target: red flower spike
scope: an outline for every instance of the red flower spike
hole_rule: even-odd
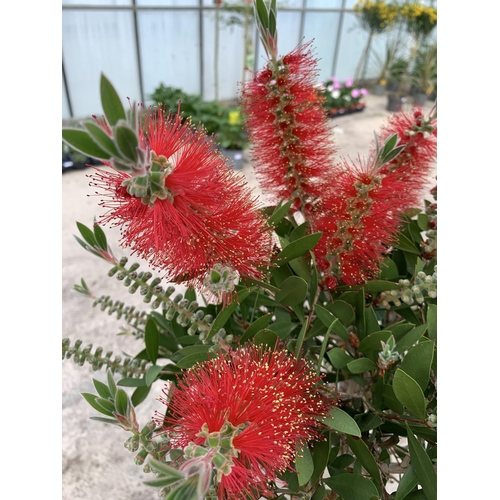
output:
[[[236,349],[232,349],[186,371],[176,386],[164,391],[166,398],[158,398],[168,406],[167,417],[158,413],[154,418],[168,435],[173,449],[184,449],[191,443],[198,445],[207,445],[205,436],[213,435],[228,427],[238,430],[232,439],[233,447],[236,452],[231,458],[232,464],[229,474],[221,475],[216,483],[219,500],[237,500],[248,497],[254,499],[270,493],[266,484],[277,479],[277,475],[293,465],[296,446],[312,439],[320,439],[321,419],[327,415],[336,402],[322,393],[317,384],[320,379],[303,358],[298,360],[289,351],[248,345]]]
[[[241,94],[241,106],[246,119],[246,127],[252,142],[251,151],[256,177],[264,193],[273,201],[288,200],[297,197],[294,209],[304,209],[305,205],[317,196],[317,189],[314,185],[317,177],[330,168],[332,154],[335,152],[326,114],[322,105],[322,99],[316,89],[318,70],[309,43],[298,47],[276,62],[270,61],[266,67],[255,74],[253,80],[243,84]]]
[[[186,123],[182,123],[179,115],[165,115],[160,109],[148,112],[144,121],[145,127],[140,133],[140,148],[148,154],[154,152],[156,157],[163,156],[172,171],[162,180],[168,197],[146,204],[141,198],[130,195],[124,182],[133,178],[130,174],[123,171],[98,169],[90,185],[99,188],[96,194],[103,197],[100,205],[109,209],[101,218],[101,223],[121,227],[121,244],[131,249],[133,253],[146,260],[155,268],[166,272],[165,277],[174,282],[184,282],[202,290],[204,278],[217,263],[230,268],[243,278],[260,279],[269,263],[272,249],[270,230],[243,178],[239,176],[227,165],[226,160],[215,148],[212,140],[201,130],[196,130]]]
[[[381,262],[396,239],[402,220],[402,215],[409,209],[419,205],[436,160],[436,136],[437,124],[435,120],[426,120],[418,109],[410,114],[400,113],[394,114],[379,136],[378,141],[381,145],[391,135],[398,134],[398,146],[404,145],[405,149],[389,163],[377,167],[373,160],[375,152],[367,161],[354,164],[345,160],[343,164],[337,166],[332,176],[335,181],[331,190],[326,190],[311,215],[311,226],[314,231],[322,231],[323,235],[313,251],[321,269],[325,288],[335,289],[339,281],[348,285],[361,284],[376,277],[380,271]]]

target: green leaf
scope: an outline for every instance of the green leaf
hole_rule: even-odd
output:
[[[82,153],[87,156],[102,159],[110,159],[111,155],[108,153],[97,144],[87,132],[81,129],[69,128],[62,129],[62,139],[72,148]]]
[[[355,317],[354,310],[352,306],[346,302],[339,300],[335,300],[332,304],[328,304],[327,309],[333,313],[342,323],[343,325],[348,326],[354,321]]]
[[[108,387],[110,391],[113,398],[114,398],[116,394],[117,388],[116,384],[114,380],[113,375],[110,369],[107,370],[107,375]]]
[[[378,322],[378,319],[374,310],[371,306],[365,309],[365,334],[368,335],[372,333],[380,331],[380,326]]]
[[[281,304],[290,306],[298,304],[304,301],[306,297],[308,289],[308,285],[305,280],[297,276],[290,276],[280,285],[280,291],[276,293],[275,298]]]
[[[334,407],[328,416],[324,418],[323,423],[330,428],[339,432],[356,436],[361,438],[361,432],[355,420],[349,415],[338,407]]]
[[[125,120],[126,116],[124,108],[116,90],[108,79],[101,72],[100,85],[100,94],[102,107],[107,121],[110,126],[114,126],[119,120]]]
[[[106,251],[108,247],[107,246],[107,240],[104,232],[101,227],[97,224],[94,224],[94,234],[98,247]]]
[[[115,405],[116,411],[119,415],[126,416],[128,412],[130,404],[129,398],[126,393],[123,389],[119,388],[116,393],[115,398]]]
[[[119,149],[123,156],[129,160],[135,163],[138,159],[138,154],[137,149],[139,145],[138,139],[134,130],[130,128],[128,124],[122,122],[116,126],[114,130],[115,139]]]
[[[265,5],[263,0],[255,0],[255,2],[254,6],[257,12],[257,16],[260,22],[260,23],[264,29],[268,29],[269,25],[268,15],[266,5]]]
[[[426,408],[427,402],[421,389],[417,382],[400,368],[397,368],[395,374],[394,373],[393,386],[394,392],[399,402],[418,418],[422,420],[426,419]]]
[[[146,385],[142,385],[144,386],[137,387],[133,393],[131,397],[131,401],[134,406],[137,406],[144,401],[147,397],[151,389],[151,386]]]
[[[316,484],[318,480],[322,477],[325,469],[328,463],[329,454],[331,446],[331,432],[326,432],[325,440],[319,441],[315,441],[313,444],[313,449],[312,453],[314,468],[313,473],[310,479],[311,484]]]
[[[336,347],[328,351],[327,355],[334,368],[338,369],[342,369],[346,367],[349,362],[354,359],[349,355],[341,348]]]
[[[419,343],[410,349],[405,356],[401,364],[400,368],[417,382],[422,390],[423,392],[427,387],[430,376],[430,372],[434,354],[434,344],[431,340]]]
[[[401,232],[399,234],[399,240],[395,247],[405,252],[408,252],[413,254],[420,255],[420,251],[410,239]]]
[[[97,397],[95,400],[96,403],[101,406],[104,410],[109,411],[112,415],[115,410],[115,408],[114,403],[110,400],[102,398]]]
[[[373,281],[368,281],[363,285],[366,290],[373,295],[375,295],[382,292],[391,290],[395,289],[399,289],[402,287],[397,283],[391,281],[379,280],[375,280]]]
[[[386,406],[390,409],[396,413],[400,415],[404,413],[404,408],[395,395],[394,390],[392,386],[384,383],[382,392],[383,396],[383,401]]]
[[[303,486],[308,482],[312,475],[314,467],[312,456],[307,443],[306,443],[303,448],[296,447],[296,451],[295,468],[298,473],[299,486]]]
[[[196,363],[207,361],[209,356],[208,351],[202,351],[196,352],[185,356],[176,363],[177,368],[186,369],[193,367]]]
[[[112,412],[106,410],[100,405],[96,402],[97,396],[93,394],[87,393],[81,393],[81,394],[84,398],[94,409],[100,413],[101,413],[110,417],[114,416]]]
[[[246,330],[244,334],[241,336],[240,341],[241,344],[254,337],[257,332],[267,327],[270,322],[272,318],[272,313],[268,313],[254,321]]]
[[[402,353],[407,350],[415,344],[420,339],[427,329],[428,324],[423,324],[415,327],[407,333],[399,340],[396,343],[395,349],[400,353]]]
[[[362,439],[352,437],[348,435],[346,438],[347,439],[347,443],[362,465],[369,473],[373,479],[379,491],[379,495],[382,496],[381,482],[382,483],[379,469],[376,461],[366,444]]]
[[[329,478],[324,479],[325,483],[344,500],[372,500],[372,497],[379,498],[379,494],[373,482],[366,478],[358,474],[342,473]]]
[[[314,307],[315,312],[320,320],[325,326],[329,328],[333,323],[332,331],[336,334],[340,336],[343,340],[348,341],[348,333],[346,329],[335,316],[334,314],[329,311],[329,310],[318,304],[315,304]]]
[[[263,329],[257,333],[254,337],[254,344],[265,345],[270,346],[268,347],[274,348],[279,338],[277,334],[273,331],[268,329]]]
[[[145,382],[147,386],[150,386],[157,378],[161,371],[163,367],[156,365],[154,365],[149,367],[146,373],[145,378]]]
[[[427,313],[428,335],[431,340],[437,340],[437,305],[433,304],[429,304],[427,309]]]
[[[355,418],[356,421],[361,431],[364,432],[378,427],[385,422],[378,416],[373,413],[364,413]]]
[[[79,222],[76,222],[77,227],[81,234],[84,239],[90,246],[95,247],[97,246],[97,242],[95,238],[94,233],[93,231],[83,224]]]
[[[102,422],[105,423],[115,425],[120,425],[119,421],[116,419],[114,419],[102,417],[90,416],[89,419]]]
[[[151,457],[148,463],[152,469],[168,477],[176,478],[176,480],[181,480],[185,478],[184,473],[175,468],[171,467],[164,462],[158,460]]]
[[[83,122],[83,125],[87,130],[90,135],[94,141],[112,157],[122,158],[122,156],[119,152],[112,138],[99,126],[94,122],[87,121],[89,122]]]
[[[112,398],[111,393],[106,384],[103,383],[95,379],[92,379],[94,386],[101,397],[106,399],[110,399]]]
[[[418,483],[418,479],[415,472],[413,465],[410,464],[400,481],[394,500],[403,500],[415,487]]]
[[[273,213],[267,220],[268,224],[271,226],[275,226],[288,214],[291,204],[292,206],[293,200],[290,200],[290,201],[280,206],[276,207],[276,208]]]
[[[206,341],[210,340],[226,323],[232,315],[235,310],[248,296],[254,289],[245,289],[237,292],[238,298],[230,304],[221,310],[213,322],[210,330],[206,338]]]
[[[311,498],[311,500],[323,500],[328,497],[327,496],[326,493],[326,489],[324,485],[320,484],[315,490],[313,495]]]
[[[347,368],[351,373],[356,374],[364,373],[365,372],[377,370],[377,365],[371,360],[367,358],[359,358],[348,363]]]
[[[424,213],[420,213],[417,217],[417,222],[418,226],[421,231],[427,231],[429,228],[429,219],[428,215]]]
[[[149,358],[155,365],[158,357],[159,341],[159,332],[154,319],[148,318],[145,329],[144,338],[146,350]]]
[[[408,441],[411,463],[413,466],[418,479],[421,485],[427,500],[437,500],[437,475],[431,460],[424,449],[408,427]]]
[[[364,353],[375,352],[380,352],[382,349],[381,342],[382,340],[385,344],[392,334],[390,330],[382,330],[371,334],[367,336],[361,341],[359,346],[357,350]]]
[[[276,258],[276,263],[280,265],[294,259],[302,256],[316,245],[321,237],[322,233],[318,232],[303,237],[296,240],[292,242],[280,251]]]
[[[381,271],[379,276],[379,280],[384,281],[396,279],[399,275],[399,272],[397,266],[393,260],[389,258],[385,258],[382,262],[380,267]]]
[[[119,380],[117,384],[118,386],[125,387],[138,387],[145,386],[146,384],[145,378],[140,378],[126,377],[124,378]]]

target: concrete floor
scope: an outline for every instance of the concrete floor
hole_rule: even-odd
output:
[[[63,360],[61,370],[62,406],[62,500],[142,500],[159,498],[157,490],[144,485],[143,481],[152,478],[142,472],[142,468],[134,464],[134,454],[126,450],[122,444],[130,435],[119,428],[88,419],[97,414],[81,396],[82,392],[96,393],[91,379],[105,380],[105,371],[92,372],[90,366],[79,367],[70,360]],[[102,213],[97,205],[98,199],[88,195],[92,193],[84,170],[66,171],[62,176],[62,337],[69,337],[72,342],[80,338],[85,345],[92,343],[94,347],[100,346],[117,354],[124,352],[133,356],[144,346],[131,337],[117,336],[123,323],[92,307],[92,301],[74,292],[72,287],[83,278],[96,295],[110,295],[113,300],[121,300],[142,309],[146,308],[139,295],[130,295],[122,284],[113,278],[107,278],[108,264],[84,251],[74,238],[77,233],[76,221],[91,227],[94,217]],[[331,119],[333,138],[338,148],[338,155],[348,157],[366,156],[372,143],[374,131],[378,131],[392,113],[385,110],[388,97],[368,95],[366,99],[367,107],[361,112]],[[163,383],[157,382],[153,386],[148,399],[137,408],[139,425],[144,425],[156,409],[162,409],[162,405],[154,399],[161,393]],[[120,257],[129,254],[118,247],[118,232],[107,229],[106,234],[116,256]],[[250,185],[256,186],[251,165],[247,158],[241,174],[246,176]],[[405,112],[411,108],[411,101],[405,104]],[[427,102],[425,109],[429,111],[433,103]],[[147,269],[143,263],[141,270]]]

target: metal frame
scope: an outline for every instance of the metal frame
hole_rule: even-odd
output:
[[[136,49],[137,65],[139,72],[139,81],[141,98],[144,103],[143,77],[137,16],[139,11],[189,11],[196,10],[199,14],[199,23],[200,57],[199,55],[200,73],[199,78],[200,92],[203,96],[204,82],[204,66],[203,17],[203,13],[214,10],[216,6],[204,6],[202,0],[198,0],[198,6],[138,6],[136,0],[132,0],[132,5],[86,5],[82,4],[68,5],[62,4],[62,10],[91,10],[95,11],[104,10],[127,10],[133,12],[134,33]],[[300,22],[300,28],[298,44],[303,37],[305,22],[305,14],[308,12],[340,12],[337,36],[334,49],[334,54],[332,66],[332,74],[335,74],[337,65],[340,47],[342,30],[345,12],[352,12],[352,9],[345,7],[347,0],[342,0],[342,4],[340,8],[307,8],[307,0],[302,0],[302,7],[297,7],[283,8],[284,11],[301,13]],[[66,96],[71,117],[73,118],[73,109],[69,87],[67,81],[63,56],[62,67],[64,90]],[[255,43],[255,53],[254,64],[257,64],[259,53],[259,44]],[[258,40],[258,34],[256,30],[255,40]]]

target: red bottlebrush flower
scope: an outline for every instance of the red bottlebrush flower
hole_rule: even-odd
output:
[[[295,208],[300,209],[310,202],[310,196],[314,197],[318,194],[314,179],[331,166],[331,156],[335,151],[322,99],[316,88],[318,72],[309,42],[299,47],[277,61],[271,60],[266,67],[255,74],[253,80],[243,84],[241,94],[241,104],[251,142],[251,151],[256,177],[264,193],[273,201],[288,200],[297,197]]]
[[[100,205],[109,209],[102,217],[102,223],[120,227],[122,244],[147,261],[154,267],[165,272],[168,279],[175,282],[184,282],[202,288],[204,278],[217,264],[236,272],[242,278],[261,279],[264,269],[269,265],[272,248],[270,230],[243,178],[239,176],[227,165],[226,160],[203,131],[194,129],[187,123],[182,123],[180,115],[165,115],[160,109],[148,112],[144,121],[144,129],[140,130],[140,145],[146,158],[151,157],[162,165],[166,173],[158,182],[160,194],[158,198],[132,196],[126,184],[138,179],[125,171],[98,169],[91,185],[99,188],[97,194],[104,197]]]
[[[173,449],[184,449],[191,444],[215,448],[211,453],[217,453],[217,443],[208,439],[223,435],[232,437],[231,452],[226,452],[228,459],[224,473],[217,475],[216,484],[219,499],[237,500],[244,498],[258,499],[262,495],[269,494],[267,482],[276,480],[277,475],[293,465],[296,445],[320,437],[321,418],[327,415],[336,402],[323,394],[317,384],[320,379],[303,359],[298,360],[288,351],[247,345],[219,355],[186,371],[176,386],[164,391],[167,398],[160,398],[168,407],[167,416],[156,414],[155,419],[168,435]]]
[[[396,239],[403,215],[407,210],[422,204],[423,195],[436,160],[436,120],[425,120],[417,109],[413,115],[394,114],[380,135],[379,145],[395,133],[399,139],[398,146],[405,146],[401,153],[387,163],[378,166],[374,154],[367,161],[354,164],[344,161],[332,175],[334,181],[331,189],[326,191],[311,216],[311,226],[314,231],[322,231],[323,235],[313,251],[323,274],[324,287],[336,288],[338,280],[348,285],[360,284],[376,277],[380,270],[381,262]]]

